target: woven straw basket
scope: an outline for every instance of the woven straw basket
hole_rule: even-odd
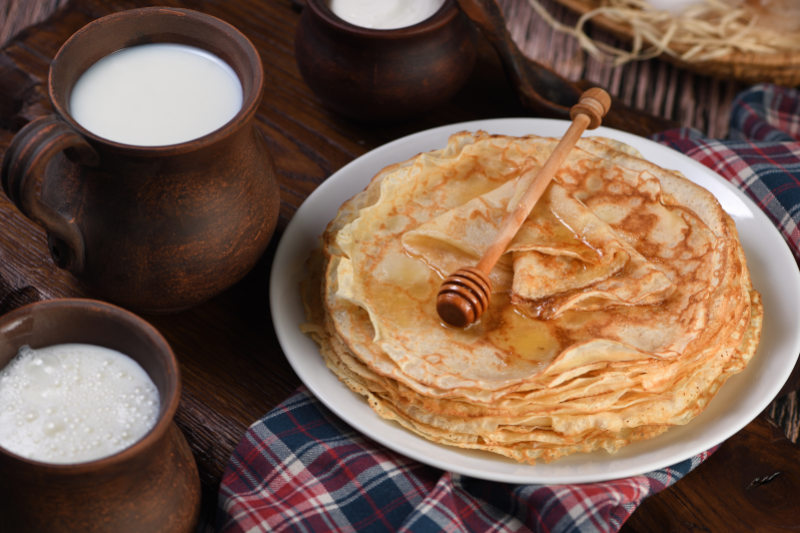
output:
[[[733,80],[746,84],[768,82],[790,87],[800,85],[800,49],[796,52],[776,53],[777,54],[733,52],[723,57],[706,61],[690,63],[667,54],[662,54],[661,58],[677,66],[696,73],[726,80]],[[632,39],[631,28],[599,15],[591,19],[593,24],[613,34],[620,39],[628,41]],[[562,5],[581,15],[601,6],[601,0],[554,0]],[[669,47],[679,55],[689,50],[687,46],[676,44]]]

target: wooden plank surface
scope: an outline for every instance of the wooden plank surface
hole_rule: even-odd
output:
[[[177,315],[145,317],[161,331],[173,347],[180,362],[184,385],[182,403],[175,420],[186,436],[200,468],[204,498],[204,519],[200,529],[211,530],[219,481],[231,451],[249,425],[289,395],[300,383],[279,347],[271,321],[267,290],[271,261],[280,236],[299,205],[324,179],[353,159],[382,144],[417,131],[460,121],[530,114],[516,102],[493,51],[483,41],[475,73],[451,103],[424,117],[395,125],[367,126],[346,121],[325,110],[300,77],[294,61],[293,38],[299,15],[289,0],[163,0],[78,0],[40,25],[18,35],[0,53],[0,157],[18,128],[27,121],[49,111],[44,88],[49,61],[72,33],[93,19],[124,9],[156,5],[194,8],[230,22],[249,37],[260,52],[265,69],[266,92],[256,121],[275,159],[282,196],[280,218],[273,242],[255,269],[236,286],[198,308]],[[86,295],[86,291],[70,276],[54,266],[49,258],[43,232],[20,215],[3,195],[0,206],[0,313],[29,302],[56,297]],[[690,513],[712,494],[729,503],[740,488],[696,485],[687,480],[658,496],[664,499],[676,493],[679,497],[662,501],[665,509],[679,509]],[[780,469],[788,458],[768,440],[763,446],[767,468]],[[716,456],[697,470],[707,476],[730,469],[731,465]],[[750,445],[762,424],[752,423],[739,441],[724,445],[735,450]],[[645,526],[652,517],[646,507],[635,515]],[[703,526],[711,528],[728,527],[722,516]],[[783,494],[798,494],[791,483]],[[58,0],[40,0],[54,7]]]
[[[800,523],[800,464],[800,448],[787,440],[780,427],[762,417],[723,444],[715,454],[673,487],[645,500],[624,525],[620,533],[729,532],[748,531],[766,533],[797,530]],[[766,449],[782,456],[780,468],[770,453],[764,454],[758,452]]]
[[[729,112],[733,97],[746,87],[739,83],[722,81],[711,77],[698,75],[658,59],[632,62],[621,66],[615,66],[592,57],[582,49],[576,38],[557,31],[538,15],[526,0],[497,0],[505,12],[509,30],[520,47],[527,55],[552,68],[570,80],[585,78],[606,88],[614,95],[621,97],[626,104],[678,122],[683,126],[696,128],[712,138],[723,138],[727,136],[729,124]],[[580,17],[555,0],[538,0],[557,22],[573,28]],[[624,49],[625,44],[610,34],[594,27],[590,22],[587,33],[592,39]]]

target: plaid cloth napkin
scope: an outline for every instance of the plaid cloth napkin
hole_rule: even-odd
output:
[[[617,532],[643,499],[675,483],[707,458],[716,448],[667,468],[622,480],[578,485],[518,485],[483,481],[425,466],[385,448],[351,429],[316,399],[304,386],[250,428],[233,454],[220,486],[217,526],[220,532],[298,531],[303,532],[483,532]],[[669,131],[656,138],[706,165],[745,191],[777,225],[798,258],[800,238],[797,227],[800,217],[800,145],[795,138],[800,132],[800,92],[767,85],[759,85],[739,95],[733,109],[731,141],[710,140],[691,129]]]

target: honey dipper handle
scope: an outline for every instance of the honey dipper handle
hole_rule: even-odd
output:
[[[488,274],[502,255],[557,171],[586,128],[593,129],[599,126],[610,105],[610,96],[601,89],[590,89],[583,93],[579,102],[571,110],[572,123],[546,162],[527,188],[513,210],[505,216],[498,233],[476,267],[464,267],[457,270],[445,279],[437,296],[436,306],[439,317],[448,325],[459,328],[463,328],[475,323],[488,308],[492,293],[490,280]],[[527,173],[535,171],[535,164],[527,161],[523,168],[520,184],[524,183]]]
[[[496,237],[479,262],[475,267],[488,274],[504,252],[564,161],[585,130],[597,128],[610,107],[611,98],[603,89],[593,88],[584,92],[578,104],[572,107],[570,114],[573,121],[571,125],[511,213],[506,216]],[[523,174],[530,170],[523,168]]]

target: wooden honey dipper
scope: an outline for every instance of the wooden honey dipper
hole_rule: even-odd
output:
[[[583,93],[578,104],[572,107],[570,113],[573,122],[539,172],[520,199],[514,210],[505,216],[496,237],[475,267],[464,267],[457,270],[444,280],[437,297],[437,311],[441,319],[449,325],[460,328],[467,327],[479,319],[488,308],[492,292],[490,279],[488,275],[504,252],[566,158],[584,131],[597,128],[610,108],[611,100],[607,92],[599,88],[591,88]]]

